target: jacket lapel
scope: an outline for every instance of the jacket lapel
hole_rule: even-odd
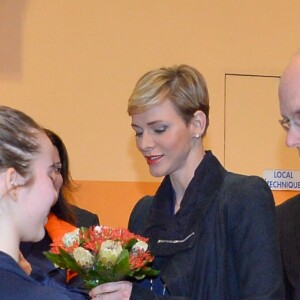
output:
[[[194,176],[187,189],[183,198],[181,208],[174,216],[170,212],[171,203],[173,195],[172,186],[168,176],[165,177],[154,198],[148,219],[146,223],[145,235],[150,238],[150,250],[157,256],[169,256],[181,251],[191,248],[194,245],[196,238],[198,239],[203,227],[201,224],[210,207],[214,202],[224,181],[226,172],[217,159],[216,159],[209,150],[196,170]]]

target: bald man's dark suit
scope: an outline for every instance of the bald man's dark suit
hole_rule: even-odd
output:
[[[299,194],[281,204],[276,207],[279,227],[280,237],[280,242],[284,271],[285,280],[286,298],[287,300],[294,299],[295,294],[297,287],[300,283],[300,215],[300,194]]]

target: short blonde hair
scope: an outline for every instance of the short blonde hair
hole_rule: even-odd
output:
[[[191,66],[185,65],[180,65],[167,68],[161,68],[150,71],[143,75],[138,81],[129,99],[127,112],[130,115],[143,112],[167,100],[171,101],[182,118],[188,124],[193,117],[194,113],[199,110],[203,111],[207,119],[205,132],[209,122],[209,96],[207,86],[204,78],[201,73]]]

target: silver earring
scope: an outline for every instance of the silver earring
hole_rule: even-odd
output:
[[[201,136],[198,134],[196,134],[195,137],[197,139]]]

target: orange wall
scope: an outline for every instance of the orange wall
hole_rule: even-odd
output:
[[[0,2],[0,94],[1,104],[12,106],[25,111],[43,125],[57,132],[64,140],[69,151],[73,177],[83,185],[76,196],[78,204],[99,213],[102,222],[117,225],[127,225],[128,213],[141,194],[150,192],[160,179],[152,178],[144,161],[135,148],[134,137],[126,111],[127,100],[138,78],[146,71],[158,67],[184,63],[192,65],[200,70],[207,80],[211,101],[211,121],[205,142],[224,163],[224,73],[233,73],[279,75],[289,59],[300,48],[299,24],[300,0],[285,1],[279,0],[266,1],[256,0],[248,1],[162,0],[114,0],[110,1],[94,0],[81,1],[77,0],[11,0]],[[141,182],[150,183],[145,190],[137,188]],[[265,150],[261,144],[261,152]]]
[[[115,227],[127,227],[129,215],[137,200],[146,195],[154,195],[159,183],[157,182],[112,182],[98,181],[100,182],[92,181],[78,181],[79,187],[78,191],[74,195],[74,203],[91,211],[98,214],[101,223],[107,225]],[[277,205],[283,202],[287,199],[297,194],[299,192],[291,191],[273,191],[274,198]]]
[[[275,203],[278,205],[282,203],[288,199],[300,193],[298,192],[300,191],[273,191],[273,195],[275,200]]]
[[[74,203],[91,211],[98,214],[101,223],[107,225],[117,227],[127,227],[129,215],[136,202],[145,195],[154,195],[159,183],[143,182],[130,182],[88,181],[76,181],[79,185],[79,189],[74,195]]]

